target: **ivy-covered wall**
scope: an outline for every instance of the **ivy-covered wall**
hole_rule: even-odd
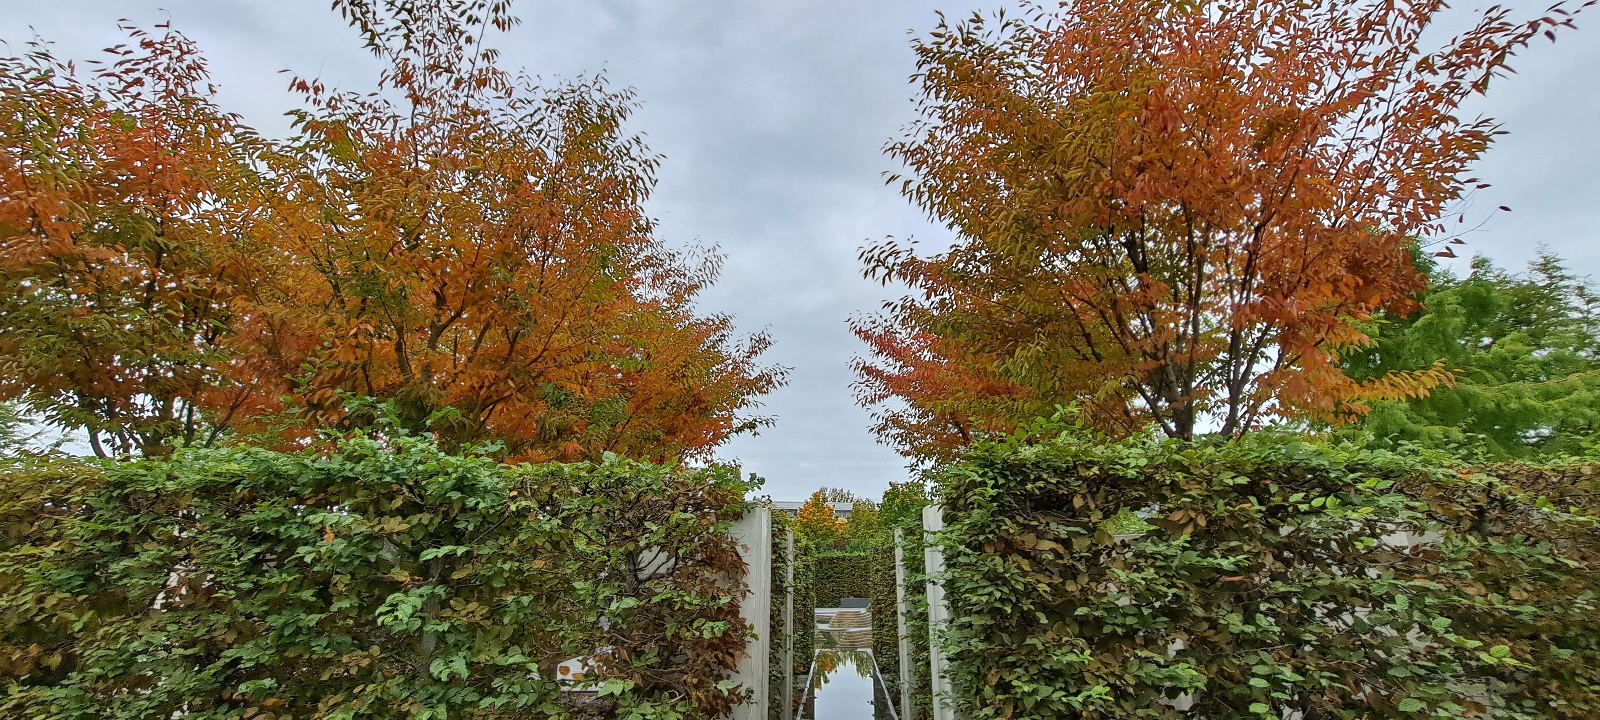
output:
[[[740,695],[729,677],[747,638],[732,587],[744,568],[726,530],[743,512],[747,484],[730,468],[685,469],[627,462],[506,466],[482,458],[447,455],[422,438],[353,439],[327,453],[285,454],[246,448],[179,451],[174,457],[118,464],[77,461],[7,461],[0,475],[0,717],[162,719],[285,718],[520,718],[588,715],[666,718],[723,717]],[[584,656],[594,661],[580,679],[560,670],[561,662]],[[575,681],[600,691],[582,703],[561,688]]]
[[[884,666],[885,681],[889,683],[891,696],[899,712],[899,720],[922,720],[931,716],[932,687],[929,654],[929,639],[923,533],[920,514],[903,519],[891,527],[902,529],[903,555],[905,567],[907,610],[907,630],[911,652],[911,678],[900,678],[899,673],[898,642],[893,667]],[[902,682],[913,683],[910,707],[900,707],[902,698],[899,687]],[[893,559],[893,547],[891,543],[889,550],[891,564]],[[899,633],[897,625],[892,633]]]
[[[1595,718],[1600,714],[1600,474],[1593,465],[1457,467],[1446,459],[1327,446],[1263,433],[1237,442],[1186,443],[1141,437],[1106,443],[1065,428],[1048,428],[1057,438],[1031,444],[1016,437],[982,444],[940,475],[938,491],[948,527],[942,536],[953,617],[948,643],[954,684],[967,718]],[[1149,519],[1134,537],[1115,537],[1105,523],[1126,509]]]
[[[804,692],[804,683],[814,655],[814,561],[798,537],[795,546],[793,581],[793,684],[789,689],[787,698],[798,715],[798,708]],[[775,720],[782,717],[781,710],[784,699],[784,649],[786,638],[783,634],[785,597],[789,590],[787,569],[790,562],[786,552],[788,535],[796,521],[783,512],[773,512],[773,560],[771,637],[769,643],[771,668],[769,718]]]

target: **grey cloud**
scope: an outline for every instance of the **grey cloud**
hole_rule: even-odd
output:
[[[732,443],[721,453],[769,479],[767,493],[796,500],[822,484],[874,494],[905,475],[901,460],[867,433],[868,417],[850,398],[848,360],[862,350],[843,323],[853,313],[875,310],[892,292],[861,279],[855,257],[858,246],[886,235],[917,236],[936,243],[944,237],[882,181],[881,173],[893,165],[879,150],[912,116],[908,30],[931,28],[936,6],[954,18],[998,2],[816,0],[663,2],[647,0],[524,0],[517,5],[524,24],[496,42],[507,64],[547,78],[605,73],[615,85],[635,88],[643,105],[633,124],[666,159],[652,209],[670,243],[719,245],[728,257],[721,282],[702,296],[705,310],[733,313],[746,332],[769,327],[778,342],[769,360],[796,368],[791,385],[769,397],[766,410],[780,417],[778,426]],[[1468,247],[1510,265],[1522,264],[1541,241],[1568,258],[1579,272],[1600,273],[1600,180],[1592,168],[1600,157],[1600,95],[1594,92],[1593,72],[1600,67],[1600,35],[1584,29],[1526,50],[1516,64],[1520,74],[1498,84],[1477,110],[1499,117],[1510,131],[1482,164],[1479,175],[1496,184],[1476,199],[1475,214],[1504,203],[1515,212],[1494,214]],[[0,39],[25,41],[31,23],[66,56],[83,58],[120,39],[114,25],[118,16],[149,24],[167,18],[201,43],[223,88],[222,102],[271,135],[287,130],[281,114],[296,105],[280,69],[355,87],[370,85],[377,66],[322,0],[231,2],[192,0],[25,0],[0,17]]]

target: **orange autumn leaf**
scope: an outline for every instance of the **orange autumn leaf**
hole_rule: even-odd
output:
[[[1491,120],[1459,119],[1454,110],[1506,70],[1507,59],[1543,29],[1572,24],[1560,5],[1533,23],[1510,22],[1510,11],[1491,7],[1468,32],[1430,47],[1440,0],[1408,5],[1260,0],[1220,5],[1134,0],[1086,0],[1060,5],[1028,5],[1022,14],[947,23],[916,43],[921,120],[888,150],[908,171],[890,180],[951,235],[949,249],[933,253],[890,239],[862,251],[867,277],[909,287],[913,294],[851,324],[871,353],[856,361],[858,400],[875,411],[877,433],[910,456],[945,458],[980,432],[1006,432],[1061,405],[1077,405],[1087,422],[1117,435],[1153,424],[1170,436],[1190,437],[1209,428],[1236,436],[1278,418],[1345,419],[1378,398],[1410,397],[1452,380],[1441,368],[1356,384],[1338,369],[1339,352],[1370,342],[1358,326],[1378,313],[1407,313],[1424,283],[1411,261],[1418,242],[1447,240],[1450,208],[1476,180],[1465,175],[1498,131]]]
[[[761,396],[783,383],[786,370],[761,363],[769,336],[738,337],[730,316],[696,312],[695,296],[718,275],[719,255],[669,247],[644,209],[660,161],[626,125],[635,101],[595,79],[542,86],[498,66],[483,31],[513,26],[509,3],[437,5],[341,0],[334,5],[386,67],[374,92],[333,92],[317,80],[293,79],[290,88],[306,100],[288,141],[268,141],[219,108],[196,46],[166,27],[159,36],[130,28],[134,47],[118,48],[86,78],[42,50],[0,63],[0,310],[0,399],[18,398],[54,426],[86,430],[97,451],[110,455],[161,452],[172,439],[203,443],[234,433],[306,444],[322,429],[353,430],[378,422],[371,414],[346,410],[352,396],[389,401],[408,430],[433,432],[446,447],[498,443],[510,460],[598,458],[606,451],[651,460],[703,458],[728,438],[771,422],[755,412]]]
[[[759,397],[783,382],[784,370],[759,364],[769,337],[735,338],[730,316],[695,314],[692,300],[716,275],[720,258],[685,254],[664,244],[644,209],[659,161],[626,126],[635,101],[595,79],[542,88],[495,65],[493,51],[481,44],[481,25],[508,26],[515,21],[503,6],[481,17],[427,11],[398,22],[389,3],[341,2],[386,67],[378,95],[327,92],[319,82],[295,80],[308,105],[296,115],[300,135],[268,164],[285,187],[260,230],[276,240],[283,263],[279,281],[259,289],[263,352],[277,357],[282,374],[295,378],[293,397],[319,425],[358,425],[365,419],[347,414],[343,398],[351,395],[393,399],[407,422],[432,432],[450,447],[470,442],[499,442],[511,458],[530,460],[595,458],[606,452],[656,460],[706,456],[725,439],[769,421],[749,414]]]
[[[240,376],[231,325],[246,310],[233,288],[260,274],[259,252],[243,231],[259,206],[253,156],[262,146],[252,131],[213,103],[206,67],[193,43],[162,25],[153,33],[126,27],[130,43],[107,49],[107,59],[79,67],[51,56],[46,45],[36,44],[23,57],[0,59],[0,398],[15,399],[47,423],[84,433],[97,455],[162,452],[169,438],[204,443],[241,410],[263,403],[262,384]]]

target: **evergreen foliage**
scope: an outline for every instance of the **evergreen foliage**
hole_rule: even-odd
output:
[[[1475,258],[1471,273],[1462,279],[1433,268],[1423,303],[1426,309],[1413,316],[1376,323],[1373,333],[1376,343],[1343,359],[1346,372],[1361,381],[1395,371],[1423,369],[1442,359],[1457,378],[1453,386],[1436,388],[1429,395],[1406,402],[1377,403],[1361,427],[1381,443],[1411,442],[1503,459],[1583,452],[1600,430],[1600,298],[1593,287],[1567,269],[1560,259],[1545,251],[1520,275],[1505,272],[1483,257]]]
[[[30,429],[28,421],[20,411],[17,402],[0,402],[0,458],[10,458],[30,453],[34,449],[30,446],[41,438],[42,432]]]

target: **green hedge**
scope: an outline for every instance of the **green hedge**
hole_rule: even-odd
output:
[[[743,565],[725,531],[742,513],[746,485],[735,470],[719,467],[689,470],[612,459],[603,464],[504,466],[486,459],[446,455],[422,438],[354,439],[325,454],[281,454],[258,449],[181,450],[172,459],[116,464],[45,462],[0,466],[0,717],[83,719],[489,718],[568,717],[580,712],[641,718],[702,718],[724,716],[740,694],[728,678],[747,637],[728,577],[738,577]],[[558,663],[587,655],[598,664],[582,679],[600,693],[580,703],[562,690]]]
[[[887,542],[879,544],[871,553],[872,563],[868,596],[873,610],[873,652],[890,702],[896,706],[900,704],[899,681],[898,603],[894,565],[894,551],[892,535],[887,535]],[[888,705],[879,704],[874,707],[878,718],[888,718],[883,709]]]
[[[782,633],[785,595],[788,591],[786,544],[788,535],[795,521],[785,513],[776,510],[773,514],[773,562],[771,635],[769,644],[770,658],[770,688],[769,719],[776,720],[781,717],[785,675],[783,666],[785,637]],[[798,709],[804,687],[804,681],[812,661],[814,642],[814,592],[813,585],[814,561],[806,551],[804,544],[796,539],[794,564],[794,625],[793,686],[789,688],[788,699],[792,707]]]
[[[969,718],[1420,718],[1600,718],[1600,471],[1583,464],[1475,472],[1424,459],[1258,434],[1241,441],[1187,443],[1139,437],[1113,444],[1050,427],[1059,436],[1034,444],[1015,438],[981,444],[938,479],[948,529],[942,536],[953,619],[947,643],[956,692]],[[1112,537],[1104,522],[1126,509],[1149,518],[1148,532],[1131,538]],[[1421,544],[1401,543],[1403,531],[1425,539]]]
[[[796,646],[795,655],[797,683],[803,693],[804,679],[809,671],[815,652],[815,630],[814,611],[817,606],[815,590],[816,574],[816,563],[814,558],[804,551],[803,547],[797,543],[795,620],[796,624]]]
[[[816,607],[837,607],[844,597],[871,598],[875,557],[869,551],[822,551],[814,554],[815,570],[814,590]],[[873,611],[880,610],[874,602]]]

